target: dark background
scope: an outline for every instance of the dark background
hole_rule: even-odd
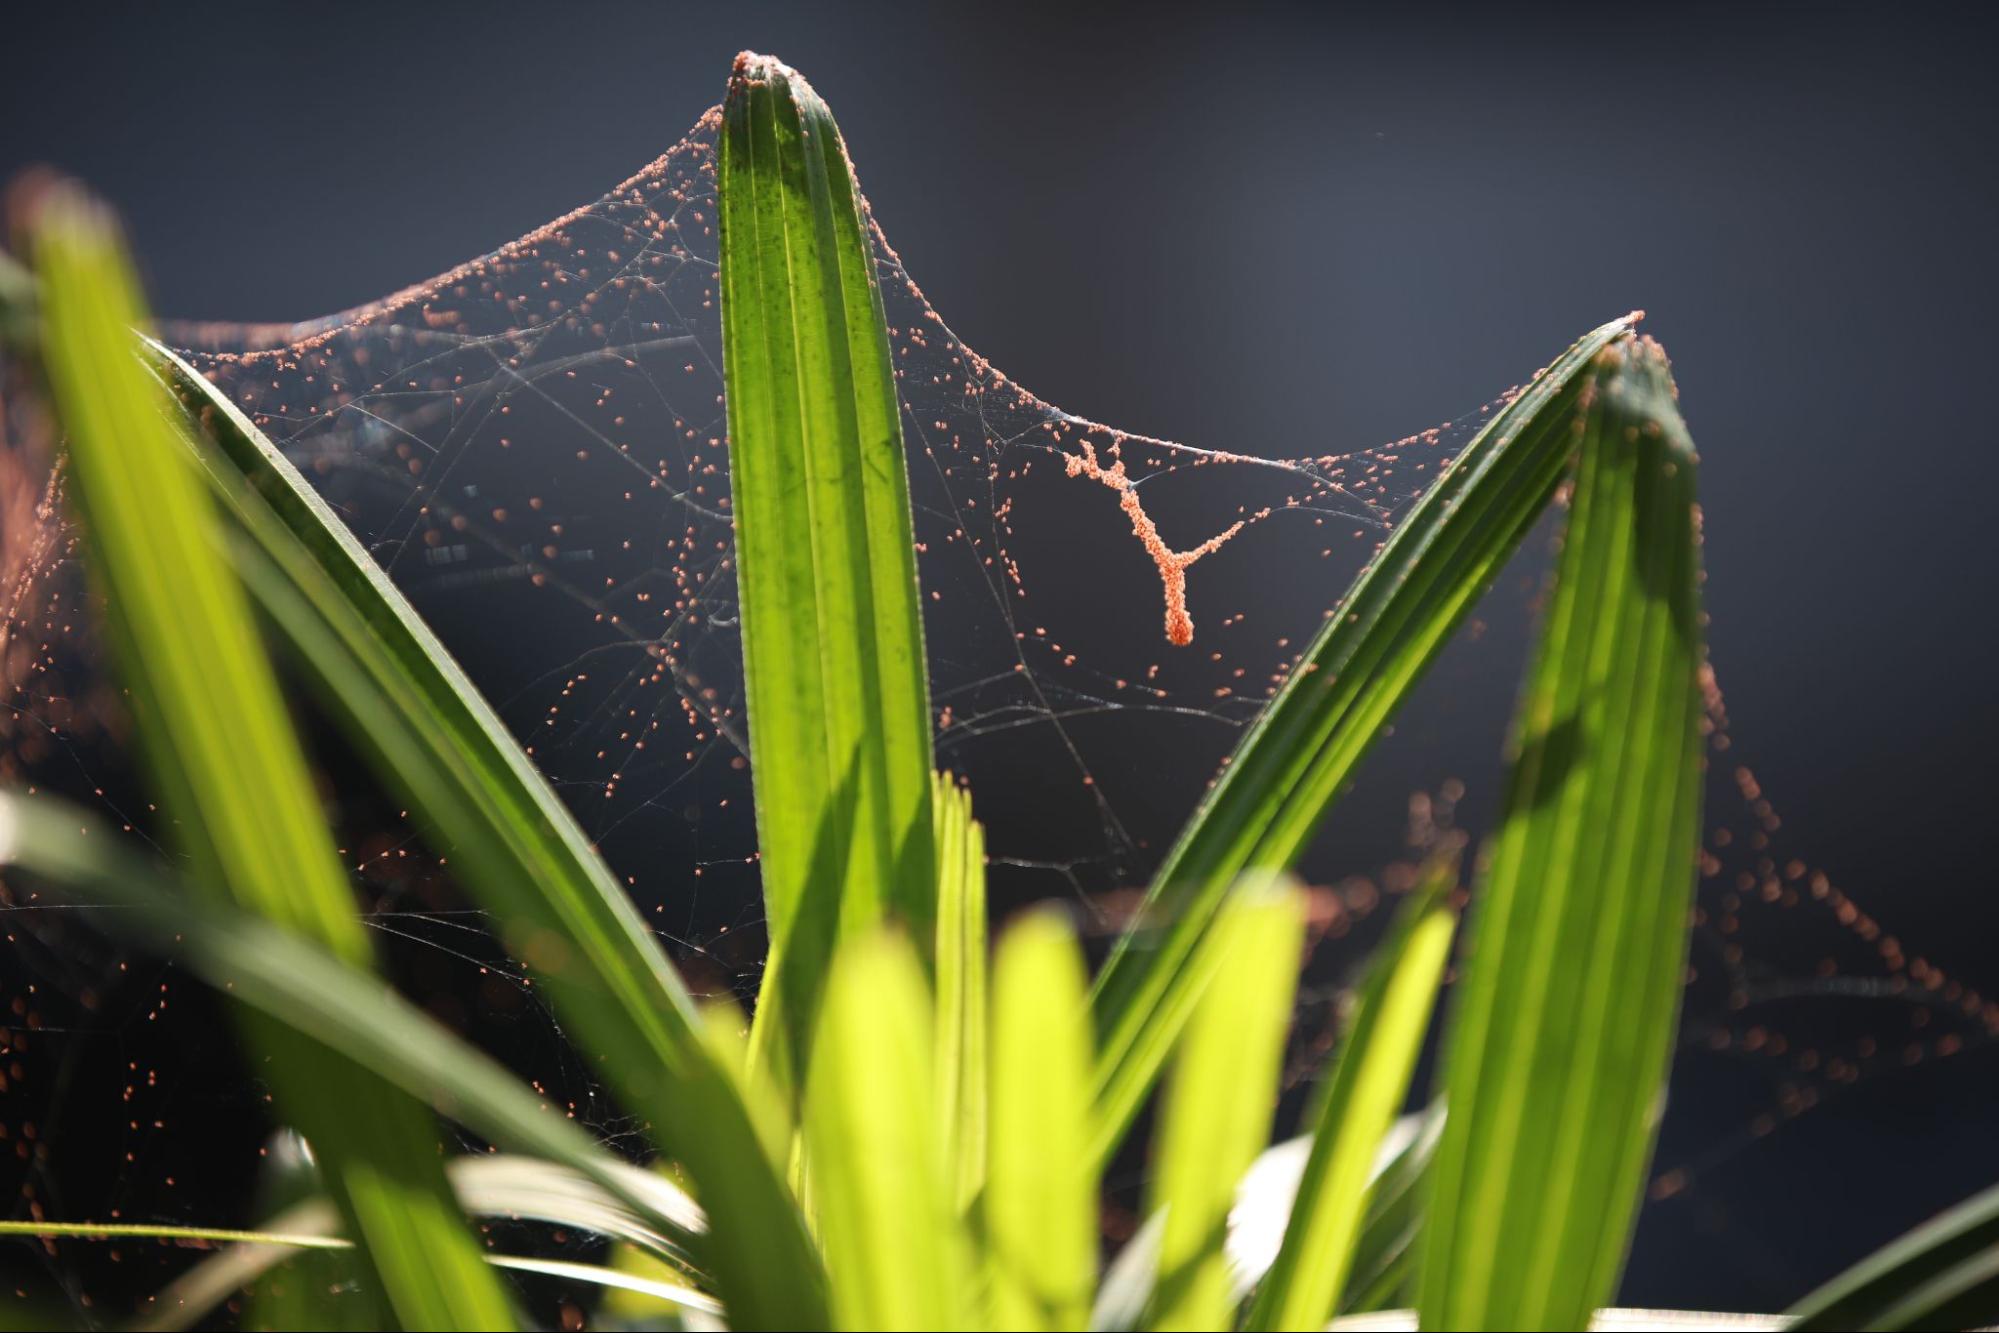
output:
[[[299,8],[42,6],[0,19],[0,174],[43,160],[88,178],[128,218],[157,308],[170,316],[292,321],[356,304],[490,248],[596,195],[662,151],[716,100],[738,48],[769,50],[806,72],[837,113],[878,218],[933,303],[968,342],[1051,402],[1118,425],[1230,450],[1322,432],[1328,450],[1385,440],[1472,409],[1542,364],[1582,330],[1637,305],[1672,354],[1701,454],[1714,648],[1733,716],[1794,836],[1894,930],[1955,971],[1999,981],[1990,870],[1993,568],[1984,541],[1995,483],[1987,311],[1995,290],[1993,33],[1982,22],[1904,7],[1382,7],[1036,10],[350,4]],[[1987,1066],[1847,1107],[1843,1133],[1799,1127],[1761,1197],[1646,1223],[1627,1296],[1766,1305],[1994,1175]]]

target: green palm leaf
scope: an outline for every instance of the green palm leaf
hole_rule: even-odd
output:
[[[1666,358],[1649,340],[1625,339],[1594,354],[1570,438],[1577,452],[1574,496],[1536,662],[1520,703],[1503,820],[1476,893],[1462,984],[1454,1000],[1443,1080],[1448,1107],[1420,1260],[1418,1303],[1425,1328],[1578,1329],[1613,1295],[1636,1214],[1663,1092],[1681,988],[1699,831],[1703,654],[1693,448],[1679,415]]]
[[[835,939],[864,935],[892,910],[928,949],[935,916],[928,691],[900,416],[873,256],[845,147],[828,109],[800,76],[775,60],[746,53],[737,59],[724,109],[719,154],[722,309],[732,485],[759,853],[775,974],[796,962],[817,976]],[[768,981],[752,1042],[756,1053],[802,1067],[812,1029],[812,996]],[[798,929],[807,894],[833,898],[832,928]],[[851,813],[835,822],[823,816],[842,801]]]

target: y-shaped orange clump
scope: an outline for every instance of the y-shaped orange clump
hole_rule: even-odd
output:
[[[1100,463],[1093,442],[1078,439],[1081,454],[1065,454],[1064,461],[1068,476],[1087,476],[1119,492],[1121,507],[1132,522],[1133,530],[1156,565],[1162,581],[1165,600],[1165,631],[1168,641],[1179,647],[1191,643],[1194,627],[1187,607],[1186,571],[1195,561],[1219,548],[1244,527],[1242,520],[1193,549],[1177,552],[1169,548],[1141,503],[1135,484],[1126,474],[1123,459],[1117,459],[1107,469]]]

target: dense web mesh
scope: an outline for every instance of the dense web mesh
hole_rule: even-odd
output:
[[[480,260],[379,303],[300,327],[169,326],[166,332],[300,467],[444,639],[550,777],[699,989],[753,992],[764,944],[746,757],[718,311],[712,114],[684,142],[603,198]],[[905,413],[939,764],[967,779],[989,833],[995,902],[1064,898],[1094,936],[1115,928],[1230,747],[1401,514],[1508,395],[1386,446],[1338,448],[1309,434],[1202,449],[1123,433],[1044,404],[958,341],[877,233],[876,253]],[[1698,1195],[1778,1129],[1873,1075],[1951,1060],[1991,1039],[1999,1007],[1923,958],[1784,840],[1779,816],[1737,754],[1719,689],[1710,685],[1712,791],[1681,1056],[1653,1194],[1662,1204]],[[242,1096],[217,1005],[167,967],[125,957],[59,912],[16,892],[6,907],[10,1012],[1,1118],[21,1214],[217,1221],[212,1200],[249,1197],[261,1108]],[[1301,868],[1313,891],[1316,944],[1295,1067],[1301,1080],[1319,1067],[1341,985],[1422,847],[1444,827],[1483,832],[1497,804],[1501,744],[1547,562],[1537,539],[1446,652]],[[143,837],[157,832],[123,761],[123,712],[100,673],[46,421],[9,367],[0,471],[0,595],[6,598],[0,777],[86,798]],[[602,1097],[527,980],[450,885],[448,871],[328,735],[323,746],[348,861],[399,980],[432,1010],[498,1050],[608,1140],[635,1131]],[[216,1126],[240,1126],[241,1154],[218,1152]]]

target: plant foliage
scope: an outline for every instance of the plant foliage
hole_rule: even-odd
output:
[[[1501,410],[1401,523],[1240,744],[1092,985],[1068,923],[1042,907],[1002,931],[989,975],[983,839],[965,789],[935,774],[901,425],[869,235],[838,127],[804,80],[774,60],[745,54],[731,76],[719,147],[723,324],[752,765],[771,956],[749,1040],[733,1010],[702,1011],[562,804],[421,620],[269,440],[171,351],[130,340],[144,320],[109,223],[73,189],[54,195],[31,233],[33,273],[0,272],[0,328],[41,358],[74,462],[76,499],[156,789],[185,861],[169,868],[42,797],[0,795],[0,860],[95,908],[105,927],[182,960],[253,1013],[247,1036],[272,1058],[282,1111],[319,1149],[330,1199],[304,1202],[191,1271],[161,1305],[160,1326],[191,1322],[290,1248],[354,1245],[388,1314],[405,1327],[498,1326],[514,1318],[494,1265],[594,1282],[667,1310],[719,1312],[731,1327],[1087,1327],[1093,1312],[1152,1327],[1308,1328],[1413,1292],[1426,1327],[1580,1327],[1616,1290],[1663,1090],[1694,876],[1703,662],[1694,460],[1664,357],[1621,319],[1585,335]],[[1566,491],[1563,549],[1516,724],[1506,806],[1480,870],[1431,1113],[1399,1153],[1384,1152],[1431,1029],[1462,898],[1456,845],[1440,848],[1377,954],[1309,1120],[1312,1139],[1274,1263],[1244,1273],[1226,1246],[1246,1170],[1268,1144],[1303,939],[1301,901],[1285,879],[1383,726],[1528,532]],[[370,962],[277,681],[280,667],[307,681],[522,959],[680,1186],[619,1160],[494,1063],[387,990]],[[1989,1278],[1990,1205],[1977,1201],[1807,1302],[1810,1327],[1960,1310]],[[1098,1293],[1100,1174],[1156,1097],[1145,1225]],[[627,1259],[607,1268],[479,1251],[465,1214],[543,1216],[617,1239]],[[504,1167],[438,1158],[432,1110],[507,1150]],[[111,1234],[104,1225],[47,1223],[36,1234]]]

